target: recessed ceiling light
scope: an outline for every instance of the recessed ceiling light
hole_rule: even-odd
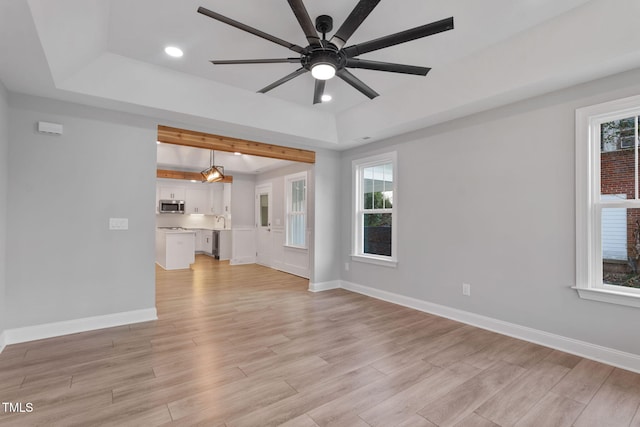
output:
[[[240,152],[234,152],[234,155],[239,156],[243,154]]]
[[[156,141],[156,144],[159,145],[162,143],[160,141]]]
[[[178,58],[183,56],[183,52],[180,48],[173,46],[166,46],[164,50],[166,54],[172,57]]]
[[[332,96],[329,94],[323,94],[321,98],[321,101],[324,102],[328,102],[332,100]]]

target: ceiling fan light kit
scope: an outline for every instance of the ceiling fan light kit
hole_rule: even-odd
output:
[[[367,53],[453,29],[454,25],[452,17],[382,37],[366,42],[345,47],[348,40],[381,0],[360,0],[341,26],[328,41],[325,35],[333,29],[333,19],[327,15],[317,16],[314,26],[302,0],[287,0],[309,44],[305,47],[294,44],[202,7],[197,8],[199,13],[287,48],[300,55],[296,58],[256,59],[238,60],[212,60],[213,65],[283,63],[298,63],[301,67],[284,77],[259,90],[258,93],[265,93],[307,72],[311,72],[315,80],[315,86],[313,100],[314,104],[322,102],[326,81],[337,76],[363,94],[371,99],[380,95],[351,73],[347,68],[355,68],[424,76],[429,72],[430,68],[410,65],[359,59],[354,57]]]

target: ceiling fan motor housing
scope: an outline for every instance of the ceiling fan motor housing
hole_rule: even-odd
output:
[[[311,51],[301,56],[301,64],[305,69],[310,70],[315,66],[319,64],[328,64],[332,66],[337,70],[343,68],[347,58],[333,45],[328,43],[322,43],[326,46],[312,49]]]
[[[327,15],[321,15],[316,18],[315,25],[316,30],[320,33],[324,35],[330,32],[333,28],[333,20],[331,16]]]

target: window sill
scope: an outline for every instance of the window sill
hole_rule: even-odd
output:
[[[597,301],[634,307],[640,307],[640,294],[610,290],[606,289],[587,288],[571,287],[578,292],[580,298]]]
[[[292,249],[302,251],[306,251],[309,249],[306,247],[300,246],[286,245],[285,243],[284,248],[288,249]]]
[[[357,255],[351,255],[351,259],[354,261],[372,264],[379,265],[392,268],[397,268],[397,260],[389,258],[385,258],[369,256]]]

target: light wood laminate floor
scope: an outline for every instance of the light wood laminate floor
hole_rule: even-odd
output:
[[[157,307],[160,320],[9,346],[0,355],[0,401],[33,404],[33,412],[7,414],[0,405],[0,425],[174,425],[237,426],[519,426],[640,426],[640,375],[536,345],[342,290],[309,293],[307,280],[256,265],[232,266],[199,255],[191,271],[157,271]]]

